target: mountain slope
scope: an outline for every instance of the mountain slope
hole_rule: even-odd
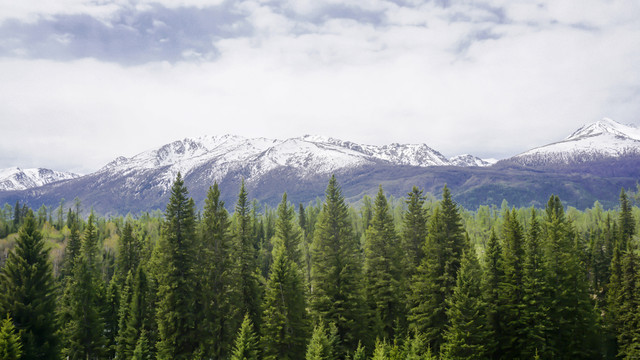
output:
[[[525,166],[547,166],[581,164],[608,158],[615,158],[627,156],[640,155],[640,129],[633,126],[621,124],[613,120],[605,118],[597,122],[585,125],[561,141],[550,144],[527,151],[507,160]]]
[[[59,181],[77,178],[79,175],[71,173],[56,171],[48,169],[40,168],[23,169],[16,167],[11,168],[0,169],[0,191],[7,191],[22,190],[32,188]]]

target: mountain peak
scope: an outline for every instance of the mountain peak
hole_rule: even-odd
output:
[[[586,138],[607,134],[615,136],[615,137],[640,141],[640,130],[632,125],[625,125],[608,118],[604,118],[596,122],[589,124],[583,126],[563,140],[568,141],[578,140]]]

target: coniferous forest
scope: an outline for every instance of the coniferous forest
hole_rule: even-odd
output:
[[[242,184],[235,205],[223,204],[217,183],[210,187],[203,209],[197,209],[178,173],[165,211],[116,217],[82,216],[79,199],[66,209],[64,201],[54,210],[44,206],[34,211],[23,204],[5,205],[0,216],[0,359],[266,359],[350,360],[487,359],[640,359],[640,268],[638,227],[640,210],[633,205],[634,196],[621,191],[618,208],[606,211],[597,203],[590,209],[565,208],[558,197],[551,195],[545,208],[519,208],[482,206],[472,211],[457,206],[445,185],[440,200],[415,187],[402,199],[387,198],[382,186],[374,199],[365,195],[357,205],[347,205],[335,176],[330,178],[324,198],[309,204],[290,204],[285,193],[276,209],[253,202]]]

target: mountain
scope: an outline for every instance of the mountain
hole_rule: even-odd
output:
[[[23,190],[36,187],[55,182],[72,179],[79,177],[80,175],[72,173],[56,171],[48,169],[40,168],[23,169],[16,167],[12,167],[12,168],[0,169],[0,191],[6,191]]]
[[[597,122],[585,125],[564,139],[544,146],[532,149],[506,160],[521,165],[534,167],[583,164],[609,158],[616,158],[640,155],[640,130],[632,125],[624,125],[607,118],[605,118]]]
[[[482,205],[499,204],[505,199],[513,206],[543,206],[551,194],[559,195],[566,204],[580,208],[590,207],[597,199],[605,206],[615,206],[621,187],[634,188],[640,173],[640,156],[637,151],[639,140],[635,128],[616,123],[611,120],[604,120],[583,127],[562,141],[535,149],[495,164],[470,155],[462,155],[448,159],[440,153],[424,144],[393,144],[381,146],[367,145],[320,136],[305,136],[282,140],[224,135],[182,139],[130,157],[119,157],[94,173],[64,181],[58,181],[35,187],[0,191],[0,203],[25,202],[35,208],[45,205],[56,207],[60,200],[78,197],[87,209],[92,208],[100,214],[122,214],[164,209],[168,200],[170,187],[177,173],[181,173],[191,196],[201,208],[208,189],[216,181],[228,208],[233,209],[240,183],[244,180],[251,197],[263,203],[276,206],[285,190],[291,203],[306,203],[322,197],[329,177],[333,174],[337,176],[348,201],[359,201],[365,194],[374,195],[381,184],[390,196],[402,197],[415,185],[437,196],[445,183],[451,189],[454,199],[463,206],[472,209]]]

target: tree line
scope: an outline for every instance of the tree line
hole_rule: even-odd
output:
[[[64,222],[61,211],[55,225],[65,230],[63,258],[53,271],[49,244],[42,235],[51,219],[16,203],[14,223],[19,232],[0,273],[0,359],[300,359],[317,360],[350,359],[401,360],[436,359],[640,359],[640,268],[634,208],[623,189],[617,212],[605,212],[600,208],[575,216],[576,209],[565,210],[558,196],[551,196],[544,209],[481,208],[472,216],[454,202],[446,185],[441,199],[435,202],[415,186],[398,207],[380,188],[374,200],[365,196],[359,211],[347,205],[335,176],[330,178],[322,204],[294,207],[284,194],[278,208],[259,215],[242,182],[233,214],[228,213],[216,183],[208,191],[203,211],[198,212],[179,173],[162,217],[119,218],[110,222],[90,214],[86,221],[80,215],[79,200]],[[108,228],[116,231],[114,252],[106,245]]]

